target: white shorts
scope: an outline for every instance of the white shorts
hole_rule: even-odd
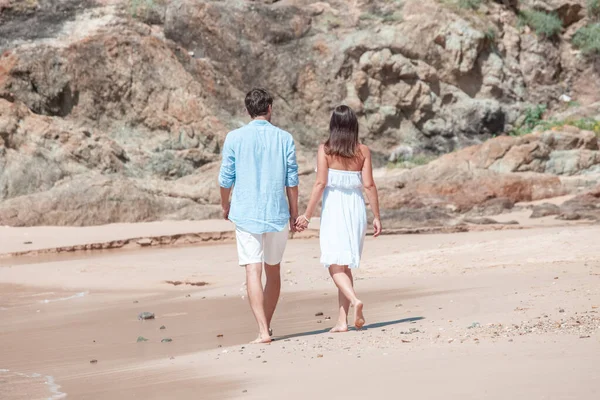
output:
[[[248,232],[236,227],[236,238],[239,261],[240,266],[257,263],[263,263],[271,265],[279,264],[282,260],[288,238],[289,228],[287,225],[281,232],[269,232],[261,234],[255,234]]]

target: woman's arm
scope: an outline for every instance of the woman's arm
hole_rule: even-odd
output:
[[[380,218],[380,214],[378,196],[377,188],[374,181],[373,174],[371,154],[369,149],[366,145],[361,145],[361,149],[362,153],[365,158],[362,170],[363,184],[364,188],[374,216],[373,226],[374,228],[374,236],[377,237],[381,232],[382,228]]]
[[[299,217],[296,224],[297,228],[302,230],[307,228],[310,219],[313,215],[316,208],[322,196],[328,180],[328,164],[327,159],[323,145],[320,145],[317,157],[317,173],[316,180],[314,184],[309,202],[305,213]]]

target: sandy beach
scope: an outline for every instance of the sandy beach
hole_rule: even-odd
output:
[[[329,334],[337,307],[337,295],[326,271],[318,263],[317,239],[291,239],[282,268],[282,295],[273,325],[276,341],[263,346],[245,344],[255,337],[255,325],[245,298],[243,270],[236,266],[235,243],[168,248],[154,248],[6,258],[0,259],[0,365],[1,399],[272,399],[284,395],[290,399],[319,398],[359,399],[367,396],[466,399],[596,399],[600,394],[597,365],[600,360],[600,262],[597,242],[600,232],[598,225],[427,235],[394,235],[367,239],[364,262],[357,274],[356,289],[366,305],[367,329],[340,334]],[[137,314],[146,311],[156,314],[153,320],[140,321]]]

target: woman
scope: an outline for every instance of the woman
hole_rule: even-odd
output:
[[[327,267],[338,289],[339,307],[339,317],[331,332],[344,332],[348,331],[347,318],[350,303],[354,308],[354,324],[357,329],[361,329],[365,323],[363,312],[363,304],[355,294],[351,269],[359,267],[367,225],[366,209],[362,191],[364,187],[374,215],[373,227],[375,238],[382,232],[377,191],[373,178],[371,156],[369,148],[358,141],[359,125],[355,114],[349,107],[342,105],[335,108],[330,121],[330,138],[318,149],[318,157],[317,178],[305,213],[297,218],[296,227],[300,231],[306,229],[321,197],[323,198],[320,232],[321,262]]]

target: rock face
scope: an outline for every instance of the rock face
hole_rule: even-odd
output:
[[[480,145],[470,147],[444,156],[425,166],[406,171],[397,176],[386,179],[380,189],[382,206],[387,209],[412,208],[432,208],[455,212],[478,211],[485,215],[494,215],[485,211],[494,207],[498,214],[518,202],[532,201],[564,195],[570,190],[557,175],[566,175],[596,171],[600,164],[597,136],[590,132],[574,133],[574,129],[566,127],[566,131],[551,131],[532,134],[518,138],[506,136],[491,139]],[[566,151],[572,163],[563,163],[569,167],[557,168],[556,160]]]
[[[531,215],[530,218],[541,218],[549,216],[556,215],[560,214],[560,207],[554,204],[546,203],[536,206],[535,206]]]
[[[589,220],[600,221],[600,185],[592,190],[583,194],[579,195],[561,205],[561,212],[558,217],[559,219],[572,220],[587,219]]]
[[[275,123],[292,132],[297,140],[302,171],[312,171],[316,144],[325,137],[331,108],[343,102],[355,108],[360,119],[362,140],[371,146],[380,167],[388,160],[422,153],[437,154],[476,145],[382,183],[382,202],[391,218],[417,225],[445,219],[446,213],[471,210],[487,215],[516,201],[544,198],[569,191],[556,176],[599,172],[598,144],[593,132],[550,132],[518,139],[503,137],[478,144],[511,128],[528,102],[553,104],[590,70],[585,60],[573,61],[568,40],[543,40],[517,24],[517,2],[488,2],[476,13],[431,0],[327,2],[306,0],[226,1],[183,0],[143,2],[124,0],[0,0],[0,225],[84,225],[172,218],[198,219],[217,216],[218,191],[215,183],[221,144],[226,133],[247,121],[242,102],[244,93],[253,86],[266,86],[275,96]],[[577,24],[585,14],[579,3],[559,1],[526,4],[528,8],[556,12],[566,26]],[[303,183],[302,196],[305,200],[309,187]]]

